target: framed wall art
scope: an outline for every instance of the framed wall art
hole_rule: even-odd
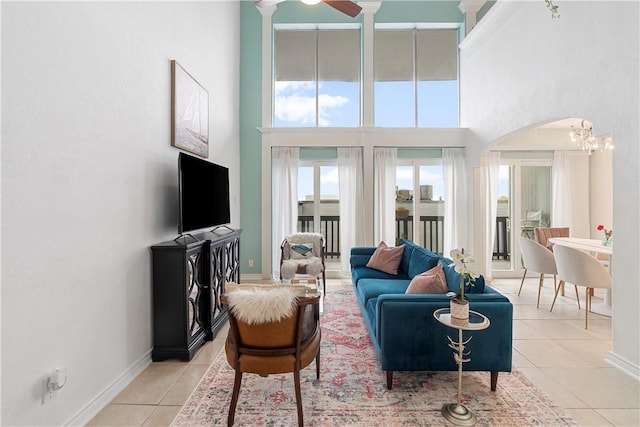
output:
[[[176,61],[172,59],[171,64],[172,75],[171,86],[171,118],[172,128],[171,145],[177,147],[207,159],[209,151],[209,102],[208,91],[201,85]]]

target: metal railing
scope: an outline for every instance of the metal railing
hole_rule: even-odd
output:
[[[413,235],[413,216],[409,216],[405,218],[396,219],[396,235],[398,240],[402,238],[413,241],[419,244],[424,243],[424,247],[435,253],[442,255],[443,251],[443,234],[444,216],[420,216],[419,234],[421,238],[416,241]]]
[[[424,242],[424,247],[435,253],[443,255],[444,216],[420,216],[419,235],[420,239],[416,241],[413,234],[413,215],[405,218],[396,219],[396,235],[398,239],[403,238],[420,243]],[[340,249],[340,216],[320,216],[320,232],[325,238],[325,258],[339,258],[341,254]],[[503,259],[508,260],[510,256],[510,241],[509,217],[496,217],[496,235],[493,255],[493,259]],[[298,216],[298,232],[314,232],[314,216]]]
[[[320,216],[320,232],[325,238],[325,258],[340,258],[340,216]],[[298,232],[314,232],[314,216],[298,216]]]

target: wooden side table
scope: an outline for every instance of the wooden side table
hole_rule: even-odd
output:
[[[469,337],[466,341],[463,341],[462,330],[479,331],[489,327],[490,323],[489,319],[480,313],[470,310],[468,319],[460,319],[452,317],[449,308],[442,308],[434,311],[433,315],[441,324],[458,330],[458,341],[456,342],[449,337],[449,347],[456,351],[453,358],[458,365],[458,388],[457,403],[452,403],[443,405],[442,412],[443,417],[454,424],[462,426],[472,426],[476,424],[476,417],[470,410],[461,403],[462,393],[462,365],[472,359],[468,358],[470,352],[464,352],[466,344],[473,338]]]

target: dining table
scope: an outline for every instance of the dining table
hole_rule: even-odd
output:
[[[548,240],[551,244],[565,246],[584,251],[594,255],[601,254],[607,255],[609,257],[608,266],[610,275],[613,262],[613,247],[610,245],[604,245],[601,240],[595,239],[578,238],[572,237],[555,237]],[[612,294],[611,289],[605,289],[603,301],[602,303],[592,303],[591,308],[592,312],[606,316],[611,317],[612,311]]]

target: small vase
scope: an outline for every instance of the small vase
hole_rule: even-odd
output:
[[[469,305],[468,301],[464,300],[452,299],[450,302],[450,310],[452,318],[463,319],[469,319]]]
[[[611,246],[612,244],[612,238],[610,237],[603,237],[602,241],[602,245],[605,246]]]

